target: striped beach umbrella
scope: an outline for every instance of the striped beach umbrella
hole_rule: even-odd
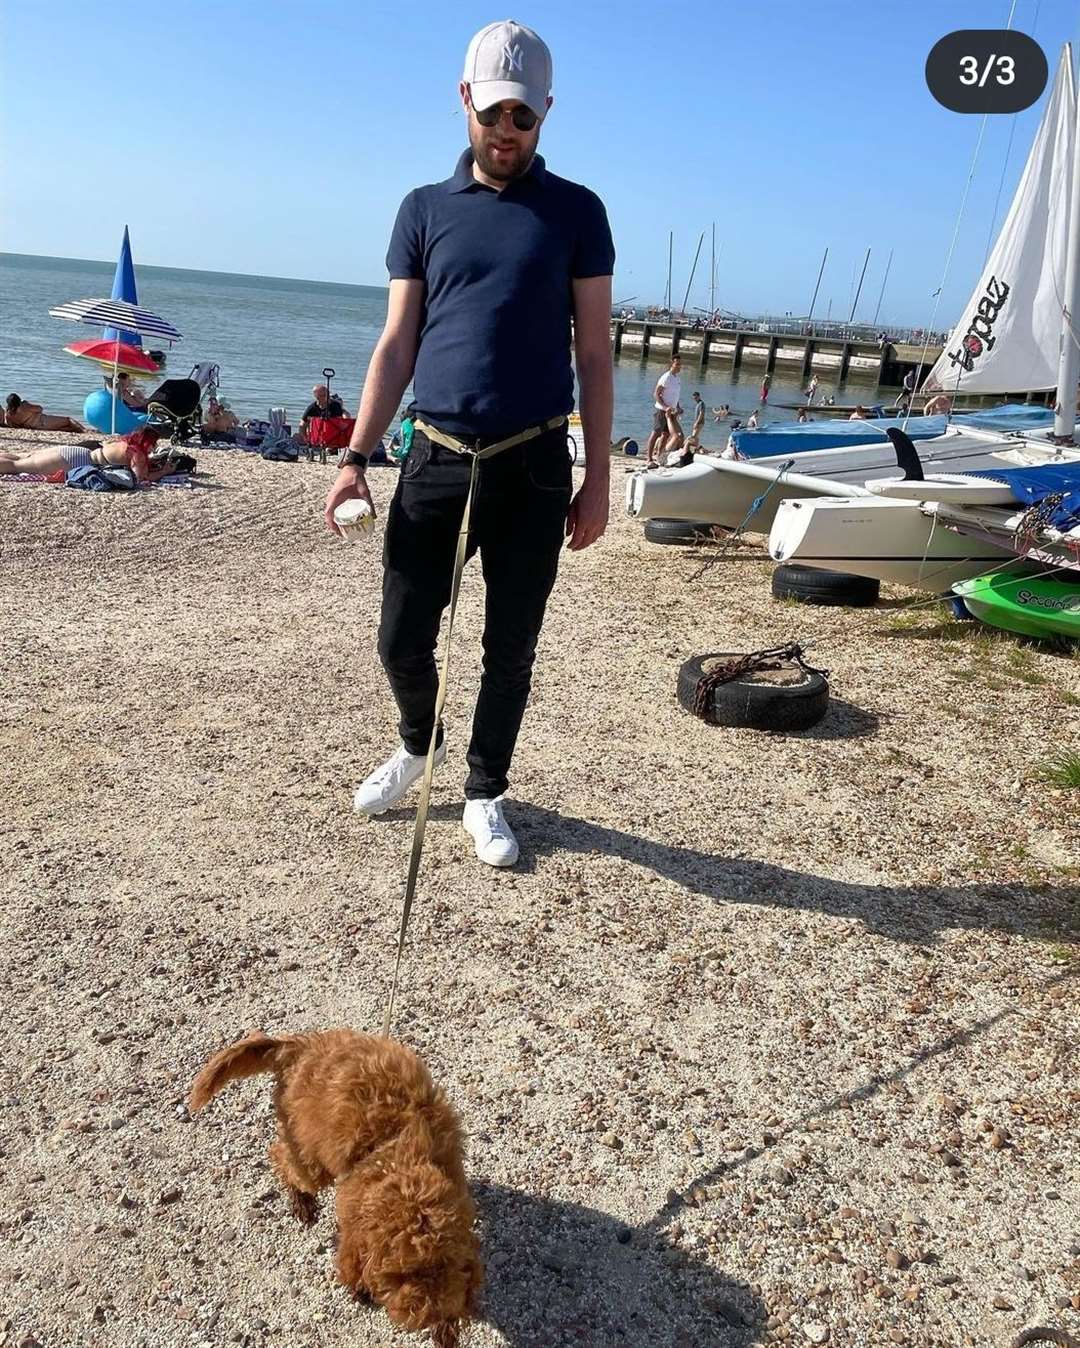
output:
[[[171,323],[148,310],[121,300],[89,299],[69,302],[49,310],[50,316],[98,327],[109,326],[129,332],[166,341],[170,343],[181,339],[181,334]],[[116,344],[117,355],[113,362],[112,403],[112,432],[115,433],[115,424],[120,342]]]
[[[69,302],[49,310],[50,316],[98,327],[110,326],[130,332],[171,342],[180,340],[181,334],[171,323],[148,310],[121,300],[90,299]]]

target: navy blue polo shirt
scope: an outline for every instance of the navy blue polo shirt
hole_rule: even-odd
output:
[[[572,279],[613,274],[614,248],[604,206],[593,191],[550,173],[538,154],[527,172],[498,192],[474,180],[472,150],[465,150],[451,179],[412,190],[401,203],[386,257],[390,278],[424,280],[425,300],[413,381],[415,412],[439,428],[464,437],[500,437],[570,412],[575,402],[571,358]]]

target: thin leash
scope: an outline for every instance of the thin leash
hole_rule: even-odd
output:
[[[414,900],[429,810],[435,758],[442,714],[447,696],[451,641],[463,572],[466,560],[472,513],[480,461],[527,442],[567,422],[564,415],[483,448],[473,446],[416,418],[414,426],[431,441],[471,458],[469,483],[456,547],[449,610],[435,703],[433,728],[426,756],[419,801],[416,813],[390,990],[382,1025],[382,1037],[389,1037],[400,981],[400,974],[407,931]]]
[[[384,1038],[389,1036],[399,983],[406,934],[415,896],[415,892],[428,816],[440,721],[447,693],[451,640],[466,555],[472,507],[477,475],[478,456],[473,453],[467,495],[457,542],[448,619],[435,704],[433,728],[427,751],[419,801],[415,819],[392,980],[381,1032]]]

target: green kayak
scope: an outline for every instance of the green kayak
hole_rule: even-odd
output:
[[[968,610],[979,620],[1002,629],[1034,637],[1062,636],[1080,640],[1080,571],[1074,582],[1048,577],[1029,577],[998,573],[962,581],[953,586],[954,593],[961,597]]]

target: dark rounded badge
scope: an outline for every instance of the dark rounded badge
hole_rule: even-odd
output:
[[[954,112],[1007,114],[1022,111],[1037,101],[1046,86],[1049,69],[1044,52],[1032,38],[1021,32],[1006,30],[958,30],[947,35],[937,42],[928,56],[925,69],[927,85],[934,99]]]

